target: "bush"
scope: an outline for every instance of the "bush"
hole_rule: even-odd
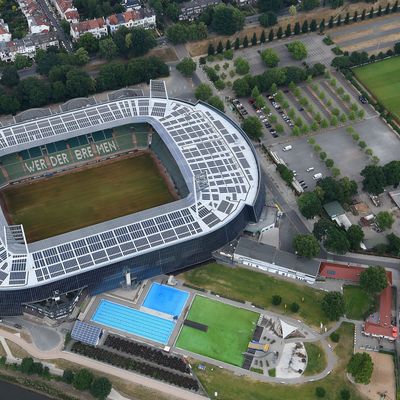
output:
[[[73,386],[78,390],[88,390],[91,386],[93,379],[93,375],[89,370],[85,369],[80,369],[75,375],[73,379]]]
[[[340,399],[343,400],[349,400],[350,398],[350,393],[348,389],[342,389],[340,392]]]
[[[105,400],[107,398],[111,391],[112,387],[111,383],[108,378],[103,377],[99,377],[101,378],[96,378],[93,382],[90,388],[90,392],[92,395],[94,397],[101,400]]]
[[[325,397],[326,393],[326,390],[322,387],[316,387],[315,392],[316,396],[320,398],[321,398]]]
[[[66,369],[63,373],[62,380],[67,383],[70,384],[73,382],[74,376],[74,372],[72,370]]]
[[[295,302],[290,305],[290,309],[293,313],[297,313],[299,310],[300,306],[296,303]]]
[[[282,301],[282,297],[278,295],[273,295],[272,298],[272,304],[276,306],[280,305]]]
[[[330,335],[330,339],[335,343],[338,343],[340,339],[340,334],[338,332],[334,332]]]

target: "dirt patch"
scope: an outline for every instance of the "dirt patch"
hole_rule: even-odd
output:
[[[161,59],[165,62],[170,62],[177,61],[178,57],[174,48],[172,47],[163,47],[161,48],[155,48],[150,51],[147,55],[148,56],[155,56]]]
[[[380,400],[382,394],[386,394],[386,399],[396,399],[396,394],[395,377],[393,357],[391,355],[373,352],[369,352],[374,364],[374,368],[370,384],[366,385],[362,385],[360,384],[356,385],[359,391],[369,399],[374,400]]]
[[[18,345],[7,339],[5,339],[10,349],[10,350],[14,357],[19,358],[21,358],[30,357],[29,353],[21,347]]]
[[[346,42],[353,39],[365,37],[365,36],[370,35],[374,33],[374,29],[368,29],[357,32],[349,33],[345,32],[341,34],[337,35],[336,35],[331,39],[333,39],[335,43],[339,44],[343,42]]]
[[[400,38],[400,32],[394,34],[388,35],[383,38],[378,38],[360,42],[356,44],[347,46],[343,46],[342,49],[350,52],[362,50],[362,49],[371,47],[376,46],[378,46],[379,43],[384,41],[385,43],[390,42],[395,42],[399,40]]]

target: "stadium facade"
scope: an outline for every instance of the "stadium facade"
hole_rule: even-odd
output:
[[[157,133],[149,144],[169,172],[182,195],[180,200],[157,207],[28,244],[22,225],[8,225],[4,213],[0,213],[1,228],[0,257],[0,316],[21,314],[27,305],[83,288],[94,294],[120,287],[126,282],[126,276],[138,281],[161,274],[168,274],[210,260],[214,251],[240,235],[247,224],[258,220],[265,202],[265,192],[261,170],[253,146],[240,127],[218,110],[200,102],[196,104],[169,98],[163,81],[151,81],[149,96],[125,97],[107,102],[0,128],[0,158],[35,149],[131,123],[149,123]],[[52,165],[48,154],[46,163],[33,159],[32,169],[26,168],[30,180],[47,173],[46,168]],[[54,153],[54,162],[63,160]],[[9,184],[3,177],[3,186]]]

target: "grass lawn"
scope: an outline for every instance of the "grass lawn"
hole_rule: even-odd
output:
[[[307,375],[306,376],[318,374],[324,370],[327,364],[326,355],[324,351],[319,343],[309,343],[305,342],[304,344],[306,349],[308,358],[307,361],[307,365],[303,375]]]
[[[28,242],[32,242],[129,214],[170,202],[173,198],[167,187],[154,162],[148,154],[98,166],[36,182],[32,184],[11,187],[4,190],[2,194],[13,223],[18,224],[23,224]]]
[[[385,108],[400,119],[400,57],[395,57],[390,59],[360,67],[353,70],[356,76],[362,83]]]
[[[259,315],[260,314],[235,307],[197,295],[191,306],[187,319],[204,324],[208,326],[208,331],[204,332],[187,326],[183,327],[176,343],[177,347],[235,365],[242,366],[243,360],[242,352],[246,351],[248,344],[252,337]]]
[[[197,369],[195,360],[193,363],[195,367],[194,371],[212,399],[213,392],[218,392],[218,399],[227,400],[264,400],[291,399],[312,400],[316,400],[315,391],[316,387],[321,386],[327,391],[324,400],[338,400],[340,391],[345,388],[349,390],[351,394],[351,400],[365,400],[357,391],[354,385],[351,384],[346,377],[345,368],[353,352],[353,335],[354,325],[347,323],[341,325],[338,331],[341,337],[340,341],[334,350],[339,360],[338,364],[331,374],[322,380],[301,385],[290,385],[272,384],[260,382],[247,378],[238,376],[224,369],[214,368],[211,372],[212,365],[206,365],[206,370],[202,371]]]
[[[363,320],[366,312],[371,308],[373,300],[371,298],[360,286],[346,285],[343,289],[345,304],[345,308],[346,316],[351,319],[358,320]]]
[[[326,323],[327,319],[323,313],[321,306],[321,301],[325,293],[319,290],[313,289],[305,285],[299,284],[282,279],[278,279],[262,273],[244,268],[238,267],[229,267],[215,263],[211,263],[204,266],[196,268],[179,275],[179,279],[183,279],[189,284],[210,290],[223,296],[245,301],[251,301],[253,304],[261,306],[273,311],[303,319],[308,324],[319,328],[320,322]],[[282,303],[278,306],[273,306],[271,302],[273,294],[282,296]],[[294,314],[290,311],[289,305],[294,302],[298,303],[301,306],[299,312]]]

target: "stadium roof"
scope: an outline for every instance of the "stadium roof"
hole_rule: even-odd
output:
[[[26,245],[15,243],[27,251],[14,253],[12,247],[7,245],[5,232],[0,242],[0,289],[4,290],[43,284],[140,255],[157,249],[202,236],[220,228],[236,217],[246,205],[254,205],[260,185],[260,172],[251,143],[237,125],[216,109],[202,103],[192,104],[180,100],[168,98],[164,82],[154,82],[150,83],[152,96],[125,98],[45,117],[6,127],[0,128],[0,156],[38,146],[129,123],[148,122],[156,130],[175,159],[190,192],[186,198],[171,203]],[[8,225],[4,215],[0,212],[0,223],[5,229]],[[23,228],[18,226],[15,231],[25,240]]]

